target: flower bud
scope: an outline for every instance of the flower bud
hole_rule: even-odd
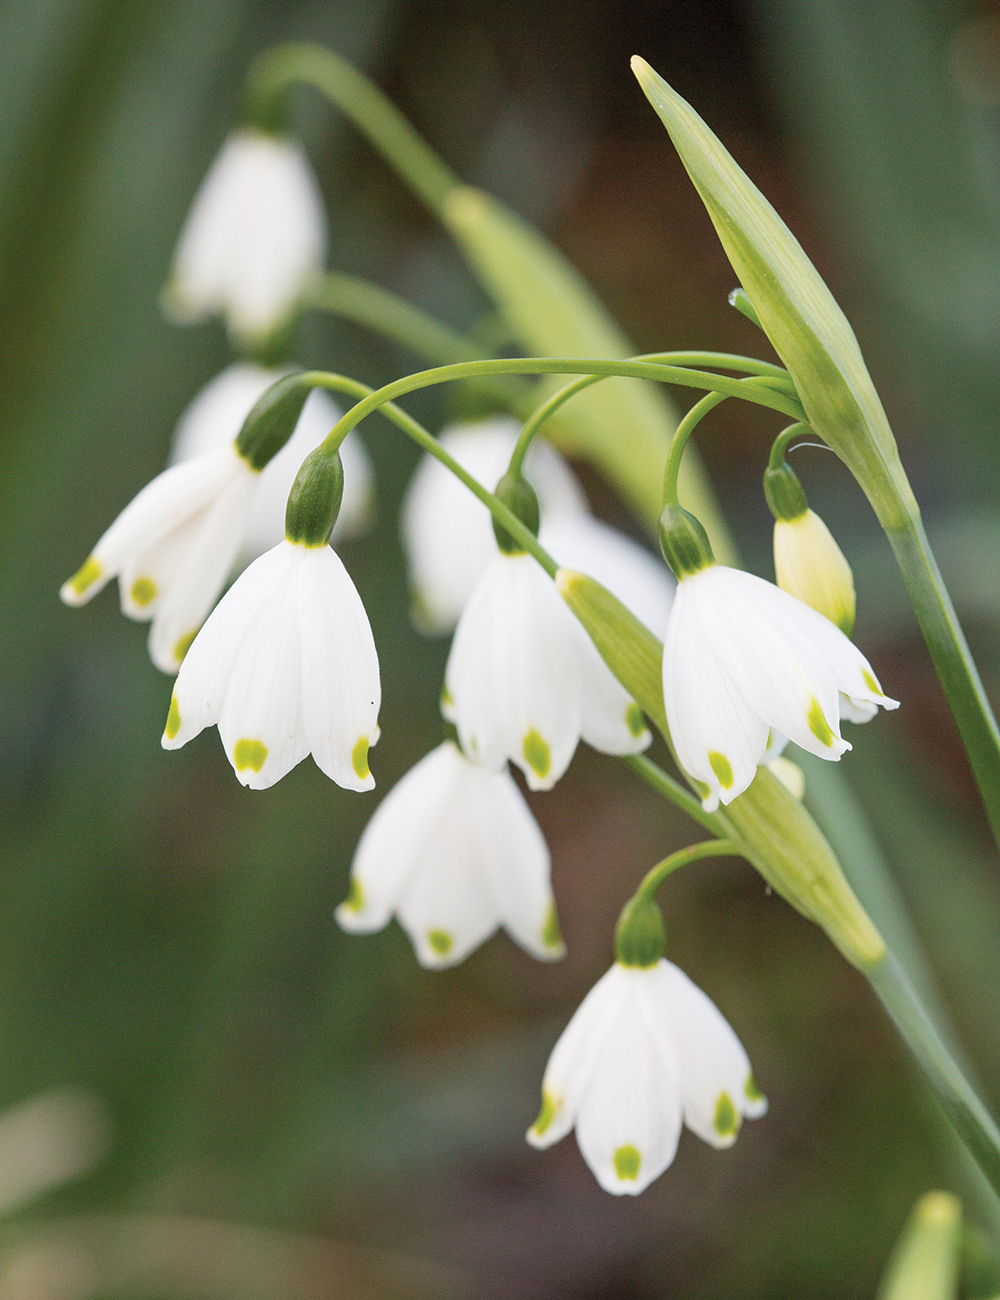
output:
[[[678,580],[694,575],[715,563],[714,555],[705,530],[697,519],[678,505],[670,504],[665,507],[659,520],[659,540],[664,557]]]
[[[654,900],[640,894],[630,899],[623,909],[616,927],[615,938],[615,958],[622,966],[644,968],[654,966],[664,955],[666,943],[665,926],[661,910]]]
[[[286,540],[308,547],[321,547],[327,544],[338,516],[343,496],[344,478],[342,463],[338,452],[325,452],[322,445],[308,456],[299,470],[290,492],[286,509]]]
[[[538,535],[540,515],[538,495],[523,474],[508,471],[497,484],[495,494],[534,535]],[[501,551],[509,555],[524,554],[524,547],[494,518],[493,527],[495,536]]]
[[[774,556],[777,585],[824,615],[850,637],[854,625],[856,602],[852,571],[848,562],[822,519],[807,507],[804,513],[793,519],[776,519],[774,530]]]

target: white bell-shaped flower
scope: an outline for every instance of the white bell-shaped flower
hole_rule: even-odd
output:
[[[341,416],[338,408],[327,392],[316,388],[309,395],[290,439],[260,473],[237,563],[241,568],[280,542],[285,536],[285,505],[301,461],[325,438]],[[249,362],[235,362],[220,373],[198,393],[180,417],[174,435],[170,460],[179,463],[234,440],[254,404],[273,383],[292,372],[285,369],[271,369]],[[334,543],[362,532],[370,517],[373,475],[370,458],[358,435],[352,431],[339,448],[344,471],[344,494],[332,538]]]
[[[83,605],[112,579],[118,576],[123,614],[140,621],[152,620],[148,649],[155,665],[165,672],[176,673],[194,636],[217,599],[238,552],[259,475],[230,443],[185,463],[171,467],[147,484],[101,537],[87,561],[62,587],[60,597],[69,605]]]
[[[664,637],[676,585],[672,575],[661,559],[623,533],[584,511],[561,511],[543,520],[539,533],[539,542],[561,567],[585,574],[603,585],[660,639]]]
[[[829,619],[782,590],[754,575],[711,563],[679,581],[664,646],[663,673],[664,702],[671,735],[680,764],[703,788],[703,807],[709,812],[739,796],[750,784],[766,750],[771,728],[820,758],[835,760],[851,747],[840,734],[841,709],[845,696],[855,709],[896,708],[899,703],[885,696],[866,658]]]
[[[638,968],[616,962],[586,996],[556,1044],[543,1077],[541,1110],[526,1139],[537,1148],[549,1147],[575,1127],[581,1153],[602,1187],[611,1193],[638,1195],[673,1162],[682,1123],[715,1148],[728,1147],[735,1141],[742,1119],[759,1117],[768,1105],[754,1082],[748,1058],[735,1033],[713,1003],[680,969],[662,958],[653,965]]]
[[[424,455],[406,491],[401,514],[401,529],[408,561],[414,618],[421,630],[431,634],[450,633],[481,576],[497,553],[490,512],[447,468],[430,455]],[[439,443],[468,472],[492,492],[507,469],[520,427],[511,417],[495,417],[483,421],[453,424],[442,431]],[[566,513],[586,512],[586,497],[567,463],[553,448],[537,440],[528,452],[525,474],[537,492],[542,520]]]
[[[508,759],[522,768],[531,789],[550,789],[566,771],[581,737],[598,750],[617,755],[636,753],[647,747],[651,738],[641,711],[604,662],[583,627],[561,597],[553,581],[530,555],[497,552],[465,607],[458,624],[446,668],[442,707],[446,717],[456,725],[463,749],[479,763],[498,771]]]
[[[378,661],[369,621],[357,590],[336,553],[327,546],[306,546],[284,541],[250,565],[221,600],[193,642],[178,675],[162,740],[164,748],[177,749],[210,725],[217,725],[228,757],[241,783],[255,789],[269,788],[311,752],[318,767],[337,784],[352,790],[369,790],[375,785],[368,764],[368,748],[377,741],[380,688]]]
[[[322,198],[308,160],[299,142],[245,127],[230,134],[195,195],[176,249],[169,282],[164,291],[164,306],[177,321],[198,321],[216,313],[225,316],[231,335],[248,343],[263,339],[286,319],[309,280],[324,267],[327,227]]]
[[[436,968],[457,964],[502,926],[518,944],[538,959],[553,960],[564,955],[550,882],[550,857],[543,835],[507,768],[497,773],[468,761],[456,744],[447,740],[416,764],[382,801],[363,833],[353,860],[349,897],[337,910],[336,917],[345,930],[368,933],[383,928],[394,913],[411,939],[421,965]]]

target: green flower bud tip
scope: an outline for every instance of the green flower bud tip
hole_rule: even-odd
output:
[[[495,490],[495,494],[532,533],[537,537],[539,526],[539,505],[537,496],[531,484],[521,475],[508,472],[502,477]],[[525,548],[494,518],[493,527],[498,545],[505,554],[512,555],[522,554]]]
[[[286,539],[290,542],[309,547],[321,547],[327,544],[340,510],[344,483],[343,468],[339,452],[326,452],[321,445],[306,458],[299,470],[290,492],[286,509]]]
[[[659,907],[653,899],[637,895],[628,902],[622,912],[616,927],[615,940],[615,953],[617,962],[622,966],[645,968],[655,965],[664,955],[666,939],[664,920]]]
[[[662,553],[678,580],[691,576],[714,564],[715,558],[705,530],[695,517],[676,504],[668,504],[664,508],[659,521],[659,537]]]

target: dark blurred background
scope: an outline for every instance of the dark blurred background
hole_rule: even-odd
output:
[[[665,135],[627,69],[639,52],[700,111],[797,232],[855,324],[989,688],[1000,687],[1000,458],[996,455],[1000,304],[1000,15],[991,5],[925,0],[260,0],[4,0],[0,18],[0,1105],[66,1086],[103,1100],[112,1129],[106,1156],[88,1176],[13,1213],[0,1226],[0,1295],[35,1300],[147,1296],[284,1300],[349,1296],[598,1297],[868,1297],[912,1200],[932,1184],[958,1189],[972,1219],[990,1228],[989,1212],[866,984],[742,863],[701,864],[665,888],[670,954],[714,998],[745,1042],[772,1110],[722,1154],[685,1135],[675,1165],[637,1201],[601,1193],[570,1139],[542,1155],[524,1145],[548,1051],[578,1001],[609,963],[616,912],[651,862],[691,838],[691,828],[612,760],[581,749],[569,777],[530,802],[549,839],[568,959],[540,967],[502,936],[447,974],[421,972],[397,927],[365,940],[341,935],[331,918],[372,799],[338,790],[307,761],[265,795],[239,787],[212,732],[174,755],[158,746],[171,684],[148,663],[144,628],[122,620],[111,592],[76,614],[59,605],[56,590],[118,510],[163,465],[173,424],[195,391],[230,360],[220,324],[178,331],[161,319],[156,302],[184,212],[235,115],[241,76],[254,53],[283,38],[319,40],[375,77],[454,168],[538,223],[590,278],[639,348],[708,347],[769,355],[765,340],[725,302],[735,280]],[[880,902],[917,964],[926,956],[989,1102],[1000,1105],[1000,877],[960,747],[886,546],[859,491],[829,453],[801,451],[797,469],[856,569],[859,640],[902,709],[861,730],[841,767],[854,793],[840,832],[870,856],[878,840],[899,887]],[[435,221],[323,101],[302,92],[295,113],[332,210],[332,268],[369,277],[465,330],[488,306]],[[383,736],[372,765],[382,793],[440,738],[436,702],[447,647],[411,630],[395,513],[416,457],[398,436],[373,422],[364,431],[379,479],[376,530],[342,550],[371,615],[383,669]],[[730,403],[708,421],[699,444],[750,567],[771,577],[769,521],[759,484],[774,418]],[[419,362],[348,323],[311,319],[301,332],[299,357],[378,385]],[[623,503],[583,468],[594,509],[640,536]],[[446,398],[415,395],[409,409],[436,429],[447,415]],[[823,773],[809,770],[819,813],[832,813]]]

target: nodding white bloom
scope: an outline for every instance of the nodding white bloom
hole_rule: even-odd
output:
[[[408,561],[413,601],[413,618],[422,631],[432,634],[450,633],[476,585],[497,552],[490,511],[450,471],[429,454],[424,456],[408,487],[401,512],[401,529]],[[518,436],[519,424],[507,416],[476,422],[452,424],[443,430],[438,441],[467,472],[492,491],[506,470]],[[568,512],[579,513],[588,509],[583,491],[565,460],[548,445],[536,440],[526,457],[526,475],[537,491],[542,519]]]
[[[856,609],[856,598],[852,571],[840,548],[822,519],[808,508],[794,519],[780,518],[775,520],[773,542],[776,579],[779,587],[826,616],[849,637],[853,629]]]
[[[118,576],[123,614],[140,621],[152,620],[148,648],[154,664],[164,672],[176,673],[191,641],[219,595],[239,549],[259,475],[231,443],[161,473],[138,494],[102,536],[84,565],[61,587],[60,596],[69,605],[83,605],[112,579]]]
[[[580,738],[603,752],[622,755],[642,751],[652,740],[640,709],[612,673],[544,570],[527,553],[507,554],[498,550],[461,615],[446,668],[441,711],[456,725],[463,749],[479,763],[498,771],[509,758],[522,769],[532,790],[551,788],[567,769]]]
[[[230,134],[201,184],[180,235],[164,300],[167,311],[179,321],[196,322],[216,313],[225,316],[231,335],[250,342],[263,339],[286,319],[309,279],[323,268],[326,251],[326,221],[322,198],[306,155],[298,141],[245,127]]]
[[[615,963],[586,996],[556,1044],[543,1077],[541,1113],[527,1133],[529,1144],[544,1149],[562,1138],[574,1127],[581,1153],[602,1187],[613,1194],[639,1194],[672,1163],[683,1124],[718,1149],[734,1143],[743,1118],[763,1116],[768,1104],[754,1082],[748,1058],[736,1034],[714,1004],[679,968],[662,958],[652,965],[641,967]]]
[[[361,791],[375,786],[368,764],[368,748],[377,741],[380,686],[378,662],[370,625],[360,597],[337,554],[327,546],[307,546],[284,541],[250,565],[227,592],[192,643],[178,675],[162,740],[164,748],[177,749],[210,725],[217,725],[228,757],[241,783],[255,789],[269,788],[311,752],[318,767],[341,787]]]
[[[565,511],[551,516],[542,523],[539,534],[540,543],[562,567],[585,574],[603,585],[661,640],[665,634],[675,588],[673,576],[660,559],[623,533],[583,511]]]
[[[553,960],[564,955],[550,882],[550,858],[543,835],[507,768],[495,773],[467,760],[457,745],[447,740],[414,766],[382,801],[363,833],[353,860],[349,896],[335,912],[340,925],[348,931],[371,932],[385,927],[394,912],[411,939],[421,965],[436,968],[457,964],[502,926],[517,943],[538,959]]]
[[[714,563],[682,578],[678,585],[664,648],[663,671],[664,702],[671,734],[681,766],[704,787],[702,804],[708,812],[734,799],[748,787],[767,748],[771,727],[818,757],[835,760],[851,747],[840,735],[841,706],[845,697],[856,707],[895,709],[899,703],[885,696],[866,658],[830,620],[784,591],[754,575]]]
[[[294,478],[303,460],[327,435],[340,417],[339,409],[327,393],[317,388],[309,394],[290,440],[260,472],[238,561],[241,568],[283,540],[285,533],[285,506]],[[235,440],[248,413],[271,384],[292,372],[286,369],[271,369],[247,362],[232,363],[198,393],[180,417],[174,435],[170,460],[178,463]],[[362,532],[370,517],[373,474],[369,455],[355,431],[339,447],[344,470],[344,495],[332,538],[334,543]]]

